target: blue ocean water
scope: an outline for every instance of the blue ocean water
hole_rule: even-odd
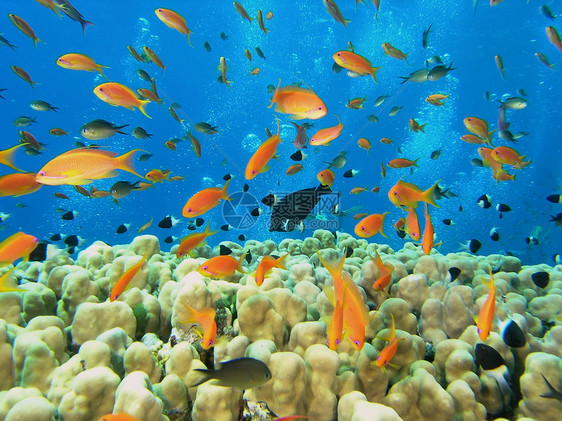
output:
[[[342,151],[347,151],[347,164],[336,172],[333,192],[340,192],[339,205],[343,210],[362,205],[361,213],[388,213],[384,229],[388,239],[378,234],[368,240],[400,248],[403,243],[391,225],[406,213],[388,202],[387,191],[400,178],[426,189],[438,180],[458,196],[438,201],[440,208],[430,208],[441,253],[456,251],[460,244],[475,238],[482,242],[481,254],[511,252],[527,264],[543,262],[553,264],[552,256],[562,250],[561,228],[548,220],[560,212],[560,205],[545,200],[548,195],[562,193],[560,106],[562,102],[560,70],[551,71],[533,56],[541,51],[560,68],[561,54],[548,40],[544,29],[551,24],[562,33],[562,26],[545,18],[538,9],[544,2],[507,0],[494,7],[481,0],[475,14],[472,1],[381,1],[377,22],[372,2],[337,1],[343,16],[352,21],[345,27],[330,16],[320,0],[305,2],[248,0],[241,3],[252,17],[258,9],[273,12],[273,18],[266,21],[267,35],[253,22],[244,21],[229,1],[95,1],[75,0],[71,3],[92,23],[83,33],[78,23],[56,15],[33,0],[0,1],[0,33],[17,47],[14,51],[0,45],[0,88],[7,88],[0,103],[1,150],[18,144],[18,130],[25,129],[46,145],[40,156],[29,156],[18,150],[15,164],[27,171],[36,172],[49,160],[74,147],[77,140],[91,143],[79,136],[82,124],[101,118],[126,127],[128,133],[138,125],[154,135],[150,140],[120,135],[95,143],[120,154],[139,147],[153,154],[149,161],[134,163],[140,175],[154,169],[168,169],[185,180],[159,183],[147,190],[135,192],[114,204],[110,197],[94,199],[81,196],[70,186],[45,186],[29,196],[0,198],[0,211],[11,215],[2,224],[2,238],[20,230],[46,240],[54,233],[79,234],[88,244],[99,239],[113,245],[131,242],[140,226],[153,218],[153,224],[145,233],[157,235],[161,240],[170,235],[180,237],[189,232],[180,211],[188,198],[203,188],[222,185],[226,172],[235,176],[229,186],[230,194],[243,191],[245,166],[255,149],[266,139],[265,127],[276,133],[276,114],[281,121],[279,159],[271,162],[271,169],[246,183],[264,213],[246,227],[236,226],[209,239],[212,246],[223,240],[259,239],[303,238],[312,234],[312,226],[352,233],[356,222],[350,217],[334,218],[325,202],[319,205],[304,232],[269,233],[267,208],[259,202],[270,192],[279,195],[319,185],[315,175]],[[499,101],[484,99],[487,90],[497,99],[515,95],[523,88],[529,105],[523,110],[507,110],[511,132],[530,132],[512,145],[493,136],[494,146],[512,146],[533,162],[525,169],[507,171],[517,174],[515,181],[496,183],[489,169],[472,166],[470,160],[478,157],[477,146],[462,142],[459,137],[467,132],[462,120],[470,115],[484,119],[496,130]],[[299,82],[311,86],[328,107],[328,116],[312,122],[309,139],[316,130],[337,124],[336,114],[345,126],[341,136],[328,147],[307,147],[302,172],[287,177],[296,132],[288,117],[269,108],[267,85],[277,85],[280,78],[283,85]],[[92,93],[95,86],[107,81],[95,73],[66,70],[54,64],[57,58],[69,52],[85,53],[105,66],[107,78],[135,89],[150,87],[135,72],[140,68],[154,76],[164,105],[148,104],[149,119],[139,112],[105,104]],[[352,78],[332,71],[334,52],[347,49],[350,40],[357,52],[381,68],[376,83],[369,77]],[[401,83],[399,78],[425,66],[425,60],[436,55],[456,69],[436,82]],[[193,132],[202,144],[202,157],[197,159],[188,140],[179,141],[176,152],[164,147],[165,140],[180,138],[200,120],[218,127],[219,134],[209,136]],[[164,25],[153,12],[156,7],[170,8],[182,14],[192,32],[190,48],[185,37]],[[155,51],[167,68],[136,62],[125,48],[129,44],[140,52],[145,44]],[[43,42],[36,46],[7,19],[10,12],[26,20]],[[389,169],[382,179],[379,164],[400,157],[419,160],[416,169]],[[202,217],[215,229],[227,223],[236,225],[220,205]],[[512,208],[502,216],[493,208],[483,209],[475,203],[480,195],[488,193],[494,206],[503,202]],[[138,181],[134,175],[122,171],[118,177],[93,182],[96,189],[107,190],[117,181]],[[388,42],[408,54],[408,63],[383,54],[382,42]],[[226,58],[231,89],[217,81],[220,56]],[[38,84],[33,89],[11,71],[10,64],[24,68]],[[37,112],[28,107],[31,101],[41,99],[59,108],[57,112]],[[443,107],[430,106],[424,99],[432,93],[450,94]],[[37,117],[37,123],[23,129],[11,124],[20,115]],[[183,221],[171,229],[158,228],[157,223],[169,214]],[[362,110],[346,109],[347,99],[367,96]],[[167,109],[172,102],[179,103],[183,125],[172,119]],[[427,125],[424,134],[408,131],[409,118]],[[237,202],[225,211],[246,216],[250,207]],[[79,212],[73,221],[62,220],[57,208]],[[502,78],[493,60],[497,54],[503,58],[506,79]],[[373,146],[368,153],[356,145],[361,136],[370,140]],[[48,133],[55,126],[69,131],[71,136],[55,137]],[[427,49],[422,48],[422,32],[432,25]],[[562,13],[560,2],[546,1],[556,15]],[[387,93],[389,97],[381,107],[374,107],[374,99]],[[494,242],[488,236],[494,226],[500,231],[500,241]],[[405,106],[395,117],[387,116],[392,106]],[[354,196],[349,193],[354,187],[366,187],[368,191]],[[354,178],[341,177],[350,168],[360,171]],[[116,234],[118,225],[132,224],[125,234]],[[540,244],[527,245],[525,238],[534,235]],[[432,161],[430,153],[440,148],[442,156]],[[56,191],[70,196],[67,201],[53,196]],[[380,117],[376,124],[366,120],[371,113]],[[256,56],[255,47],[260,47],[267,59]],[[253,53],[251,64],[244,55],[245,48]],[[389,145],[378,142],[384,136],[394,141]],[[248,73],[257,66],[261,71],[257,77]],[[449,227],[441,222],[447,217],[455,223]],[[160,241],[164,251],[172,246]],[[202,48],[209,41],[211,53]],[[2,166],[1,175],[12,171]],[[380,193],[369,191],[379,185]],[[221,31],[229,37],[221,41]]]

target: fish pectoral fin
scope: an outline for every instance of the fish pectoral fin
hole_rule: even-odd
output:
[[[118,172],[115,170],[109,170],[111,171],[107,171],[107,172],[100,175],[99,178],[110,178],[118,176]],[[91,182],[92,182],[92,180],[88,181]]]
[[[267,172],[270,168],[271,167],[267,164],[258,172],[263,173]]]
[[[75,185],[83,185],[92,183],[93,180],[89,179],[75,179],[71,181],[64,184]]]

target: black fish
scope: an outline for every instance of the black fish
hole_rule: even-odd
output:
[[[69,235],[64,239],[64,243],[68,245],[70,247],[75,247],[77,246],[79,242],[78,237],[77,235]]]
[[[304,159],[305,155],[301,150],[299,150],[291,155],[290,154],[290,159],[294,161],[301,161]]]
[[[128,228],[126,225],[122,224],[116,229],[116,233],[119,234],[121,234],[127,232]]]
[[[256,217],[260,215],[261,213],[260,208],[258,207],[254,208],[250,213],[252,216]]]
[[[492,241],[499,241],[500,237],[500,235],[497,229],[497,228],[494,227],[490,232],[490,237]]]
[[[277,201],[277,196],[271,193],[270,193],[261,200],[261,202],[265,205],[269,207],[273,207]]]
[[[525,238],[525,242],[529,245],[539,245],[539,241],[536,237],[532,236],[530,236]]]
[[[227,181],[233,178],[232,174],[227,174],[223,176],[223,180],[226,181]]]
[[[352,247],[347,247],[345,252],[346,256],[344,257],[348,258],[352,255],[354,250],[353,249]]]
[[[488,195],[486,194],[482,195],[477,199],[477,204],[482,208],[487,209],[491,207],[492,206]]]
[[[448,226],[453,225],[453,221],[450,219],[443,219],[442,223],[443,221],[443,223]]]
[[[448,269],[449,277],[450,275],[450,281],[448,282],[452,282],[455,281],[458,277],[460,275],[461,271],[459,268],[455,267],[452,267]]]
[[[232,249],[222,244],[220,244],[219,249],[220,249],[219,253],[221,256],[224,255],[228,255],[232,254]]]
[[[176,225],[179,221],[174,218],[171,217],[171,216],[167,216],[161,220],[158,224],[158,227],[163,228],[170,228]]]
[[[497,368],[503,365],[505,365],[505,361],[501,355],[495,349],[490,346],[483,343],[478,343],[475,348],[475,363],[483,369],[486,370],[492,370]]]
[[[496,205],[496,210],[500,212],[507,212],[511,211],[511,209],[508,205],[499,203],[501,204]]]
[[[506,325],[502,332],[502,336],[504,343],[510,347],[515,348],[520,348],[526,345],[526,341],[524,333],[517,323],[513,320],[510,320]]]
[[[291,231],[305,219],[308,217],[322,196],[331,192],[331,188],[320,185],[321,186],[300,190],[287,195],[273,205],[269,227],[269,231],[273,231],[286,232]]]
[[[250,264],[252,260],[252,256],[250,251],[249,249],[245,256],[245,261],[249,264]]]
[[[196,230],[197,226],[193,223],[189,223],[187,226],[187,229],[192,231],[195,230]]]
[[[549,222],[553,222],[558,226],[562,226],[562,213],[558,213],[557,215],[550,215],[551,219],[550,218]]]
[[[562,203],[562,195],[558,194],[553,194],[555,195],[551,195],[546,198],[549,201],[553,203]]]
[[[459,209],[459,212],[462,212],[463,211],[463,207],[461,204],[458,209]]]
[[[249,185],[246,183],[244,183],[243,188],[243,192],[247,192],[249,189]]]
[[[164,242],[170,244],[171,242],[172,244],[174,240],[172,236],[169,236],[165,238],[164,241]]]
[[[347,170],[343,175],[344,178],[351,178],[355,176],[358,172],[357,170],[349,169],[351,170]]]
[[[43,261],[47,259],[47,249],[49,245],[50,244],[45,241],[39,241],[37,245],[34,249],[29,255],[28,261]]]
[[[245,241],[246,239],[245,235],[241,234],[238,236],[238,240],[241,241]]]
[[[204,219],[202,218],[196,218],[195,223],[196,226],[199,227],[204,224]]]
[[[531,275],[531,278],[535,285],[540,288],[545,288],[548,286],[550,278],[549,277],[549,273],[547,272],[542,271],[540,272],[536,272]]]
[[[432,25],[432,23],[427,29],[423,31],[422,40],[422,44],[423,48],[427,48],[428,44],[428,36],[431,31]]]
[[[56,233],[58,234],[53,234],[50,238],[51,241],[60,241],[61,239],[62,238],[60,233]]]
[[[74,254],[76,250],[75,251],[75,247],[70,247],[66,249],[66,252],[70,255]]]
[[[223,231],[228,231],[230,229],[230,225],[229,224],[225,224],[223,225],[219,228]]]
[[[396,232],[399,237],[399,238],[404,239],[407,234],[405,230],[397,230]]]
[[[74,220],[74,219],[77,214],[77,213],[73,211],[69,211],[65,213],[61,216],[62,220]]]

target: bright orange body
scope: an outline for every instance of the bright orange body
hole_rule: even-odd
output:
[[[371,214],[364,218],[356,224],[354,231],[357,236],[363,238],[368,238],[380,232],[384,237],[388,237],[383,233],[383,225],[386,215],[391,212],[386,212],[382,214]]]
[[[260,286],[263,284],[265,276],[274,268],[287,269],[284,262],[288,255],[290,254],[286,254],[277,259],[269,255],[263,256],[261,260],[256,269],[255,276],[255,281],[258,286]]]
[[[312,137],[310,140],[310,145],[315,146],[328,146],[334,140],[339,137],[344,127],[340,120],[336,114],[336,118],[338,119],[338,124],[334,126],[318,130]]]
[[[500,146],[493,149],[490,154],[492,159],[500,163],[501,164],[510,165],[516,168],[522,168],[530,163],[530,161],[523,162],[523,159],[527,156],[521,156],[515,149],[508,147],[504,146]]]
[[[293,120],[310,119],[319,119],[323,117],[327,114],[327,108],[323,102],[312,89],[303,88],[293,85],[279,87],[280,81],[275,91],[270,104],[267,108],[271,108],[275,103],[275,111],[289,115]]]
[[[392,279],[391,275],[394,268],[392,265],[383,263],[381,258],[377,251],[374,259],[371,255],[371,259],[378,269],[380,273],[378,278],[375,281],[373,285],[373,290],[381,292],[385,290],[385,289],[390,283]]]
[[[201,190],[192,196],[185,204],[182,211],[182,215],[187,218],[193,218],[202,215],[219,204],[220,200],[230,200],[229,197],[227,188],[230,181],[228,179],[222,188],[214,187]]]
[[[417,162],[419,158],[414,161],[407,159],[401,158],[397,158],[388,162],[388,164],[387,164],[389,168],[405,168],[415,166],[417,167]]]
[[[120,412],[122,413],[114,414],[108,414],[101,417],[99,421],[141,421],[141,420],[128,414],[124,412]]]
[[[496,290],[492,273],[490,272],[490,283],[484,282],[489,288],[489,292],[486,300],[480,310],[477,321],[477,327],[479,338],[484,341],[488,338],[491,328],[494,317],[495,311],[495,300]]]
[[[124,272],[119,279],[115,284],[112,289],[110,293],[109,298],[110,302],[114,301],[123,293],[130,283],[131,281],[141,268],[146,261],[145,257],[142,257],[141,260]]]
[[[389,343],[381,350],[375,364],[379,367],[385,367],[391,364],[391,361],[394,357],[397,351],[399,341],[404,340],[404,338],[396,339],[396,332],[394,318],[391,313],[392,320],[391,335],[387,340]]]
[[[484,139],[489,143],[491,142],[491,134],[493,133],[488,131],[488,125],[487,121],[476,117],[468,117],[463,120],[466,128],[472,133],[475,134]]]
[[[203,327],[203,333],[201,341],[201,345],[203,349],[208,349],[216,343],[217,327],[215,319],[216,313],[215,309],[209,307],[201,310],[196,310],[186,304],[184,309],[182,309],[182,319],[177,321],[182,324],[197,323]]]
[[[8,265],[21,258],[25,258],[34,250],[38,243],[38,239],[31,235],[26,234],[22,232],[18,232],[0,242],[0,267]]]
[[[38,190],[42,185],[35,180],[36,174],[34,173],[14,173],[0,176],[0,197],[5,196],[11,196],[16,197],[32,193]]]
[[[333,171],[329,169],[325,169],[317,174],[317,178],[319,182],[323,185],[330,187],[333,185],[335,179],[335,175]]]
[[[163,8],[156,8],[155,11],[156,16],[167,26],[178,31],[182,34],[187,36],[188,42],[191,46],[190,37],[192,31],[188,29],[185,19],[178,13],[172,10]]]
[[[334,61],[340,66],[350,71],[362,76],[367,75],[371,75],[374,81],[376,82],[376,73],[382,67],[373,67],[370,61],[360,55],[350,51],[343,50],[335,53],[333,56]]]
[[[208,225],[203,233],[194,233],[190,234],[182,239],[180,244],[176,252],[176,257],[180,258],[186,255],[194,249],[204,244],[206,239],[210,236],[216,234],[218,231],[212,231]]]
[[[407,207],[406,230],[409,236],[415,241],[419,241],[421,237],[419,222],[415,208],[411,207]]]
[[[121,106],[131,110],[137,107],[146,117],[151,118],[146,112],[145,107],[150,101],[146,100],[142,100],[137,97],[136,93],[126,86],[113,82],[108,82],[96,86],[93,91],[98,98],[107,103],[114,106]]]
[[[84,54],[74,53],[70,53],[62,56],[57,59],[56,64],[63,68],[73,70],[92,71],[96,71],[103,76],[103,69],[108,67],[96,63],[92,58]]]
[[[434,228],[431,221],[431,218],[428,212],[428,207],[426,202],[425,204],[425,223],[422,241],[422,249],[425,255],[430,254],[432,247],[433,249]]]
[[[269,168],[268,163],[276,154],[278,145],[280,144],[282,140],[279,135],[279,120],[278,123],[278,133],[272,136],[260,145],[249,160],[245,170],[245,178],[248,180],[255,178],[259,173],[267,171]]]
[[[237,271],[243,272],[242,264],[244,256],[237,260],[236,258],[228,255],[221,255],[213,257],[202,263],[198,269],[198,272],[202,275],[207,277],[220,278],[231,276]]]
[[[402,207],[417,207],[420,201],[426,202],[438,208],[433,197],[433,193],[439,181],[427,190],[423,191],[416,185],[399,180],[389,191],[388,194],[389,199],[395,206]]]

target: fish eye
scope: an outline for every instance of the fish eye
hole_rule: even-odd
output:
[[[335,343],[337,344],[335,345],[339,345],[341,341],[340,339],[336,339]]]
[[[337,55],[339,57],[341,57],[341,52],[338,52]]]
[[[366,227],[365,229],[365,226],[361,226],[361,230],[364,231],[365,231]]]
[[[317,110],[323,110],[323,107],[321,106],[317,108],[319,109]]]
[[[187,212],[191,212],[193,210],[191,208],[187,208]]]
[[[361,344],[360,341],[356,340],[353,342],[358,346],[362,345]]]
[[[208,268],[209,267],[205,265],[204,267],[203,265],[203,270],[207,270]]]
[[[36,174],[39,176],[44,176],[46,175],[45,171],[40,171]]]

